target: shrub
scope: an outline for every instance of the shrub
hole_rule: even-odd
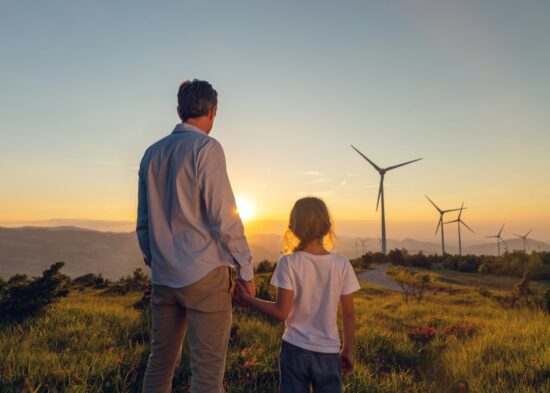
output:
[[[425,254],[421,251],[419,253],[413,254],[408,257],[407,262],[408,266],[422,268],[430,269],[431,267],[431,262]]]
[[[50,266],[50,268],[44,271],[42,276],[29,280],[27,276],[23,275],[17,275],[10,279],[0,298],[0,319],[8,321],[21,321],[29,317],[42,313],[47,306],[57,300],[58,298],[66,296],[69,292],[68,288],[71,278],[59,272],[64,265],[64,262],[56,262]]]
[[[276,263],[269,262],[268,260],[263,260],[257,265],[256,269],[256,273],[267,273],[274,272],[276,265]]]
[[[109,286],[103,291],[103,295],[124,295],[130,292],[145,292],[151,289],[151,284],[149,278],[143,271],[141,268],[137,268],[132,274],[122,278],[118,281]]]
[[[98,288],[96,289],[108,287],[109,280],[104,279],[101,273],[97,274],[90,273],[78,277],[72,280],[72,284],[76,286],[85,287]]]
[[[414,299],[419,303],[421,302],[426,292],[433,289],[431,285],[431,278],[429,274],[423,274],[417,271],[407,268],[390,269],[388,272],[392,277],[395,282],[399,285],[402,290],[402,294],[405,302]]]
[[[407,250],[405,249],[394,249],[389,252],[387,256],[393,265],[408,266],[407,260],[409,255]]]

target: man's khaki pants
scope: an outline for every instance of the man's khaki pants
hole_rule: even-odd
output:
[[[232,316],[230,289],[231,283],[229,267],[217,267],[197,282],[182,288],[173,288],[153,284],[152,295],[152,334],[151,349],[143,384],[143,393],[171,393],[173,375],[181,356],[183,340],[186,330],[191,364],[191,376],[190,393],[223,393],[223,380]]]

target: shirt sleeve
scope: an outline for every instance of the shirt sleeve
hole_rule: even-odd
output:
[[[350,261],[346,259],[345,262],[343,272],[343,280],[342,291],[341,295],[347,295],[352,293],[360,289],[359,283]]]
[[[143,255],[145,264],[151,267],[151,252],[149,236],[149,221],[148,204],[147,189],[145,179],[142,168],[142,165],[140,165],[138,185],[138,206],[136,230],[139,245]]]
[[[281,288],[290,290],[294,290],[294,286],[293,284],[291,275],[288,266],[287,258],[283,255],[278,262],[271,280],[271,285]]]
[[[227,173],[225,157],[221,144],[213,138],[209,138],[205,145],[197,152],[197,180],[205,205],[205,209],[212,235],[232,257],[233,261],[236,265],[238,277],[243,280],[248,281],[253,279],[253,267],[251,253],[244,232],[244,227],[238,214],[234,196]]]

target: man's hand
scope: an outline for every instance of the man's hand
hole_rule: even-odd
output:
[[[236,286],[235,290],[237,297],[238,300],[241,305],[250,305],[251,301],[255,296],[252,296],[249,292],[244,283],[247,283],[244,281],[239,280],[236,282]]]
[[[351,350],[344,348],[342,350],[340,354],[341,368],[344,374],[350,373],[353,371],[354,365],[354,359],[353,352],[352,348]]]
[[[233,297],[240,306],[247,306],[243,298],[240,294],[247,295],[251,297],[255,297],[256,293],[253,281],[245,281],[240,279],[236,279],[233,291]],[[240,286],[240,291],[239,289]]]
[[[254,282],[253,280],[249,281],[240,280],[240,278],[238,281],[246,290],[250,296],[254,297],[256,296],[255,285],[254,287]]]

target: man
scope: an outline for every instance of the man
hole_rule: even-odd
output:
[[[224,154],[220,143],[209,136],[217,111],[217,93],[207,81],[185,81],[179,86],[177,111],[182,122],[176,126],[172,133],[149,147],[142,158],[139,173],[138,215],[136,231],[145,262],[151,268],[152,290],[152,334],[151,349],[143,384],[143,392],[170,392],[175,368],[180,359],[183,339],[186,330],[191,363],[191,393],[222,393],[223,378],[232,317],[230,292],[231,282],[230,265],[236,265],[237,275],[250,293],[254,294],[252,259],[227,174]]]

